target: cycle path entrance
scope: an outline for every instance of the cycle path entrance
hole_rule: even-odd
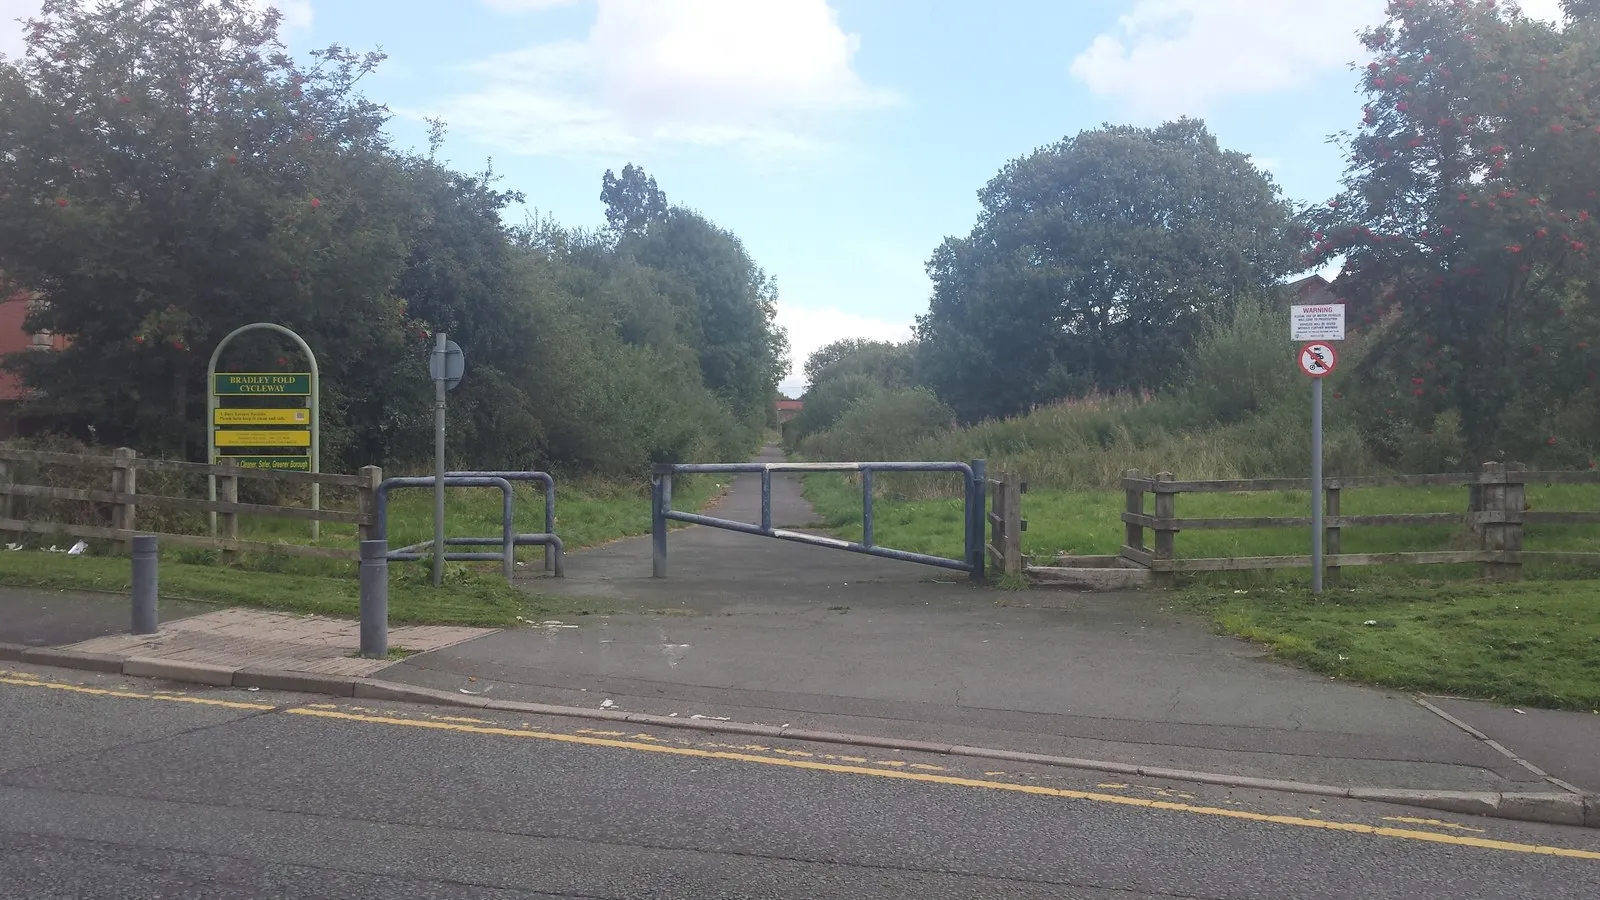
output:
[[[1040,590],[1013,593],[971,586],[960,573],[703,527],[689,527],[670,534],[667,578],[652,580],[649,538],[629,539],[569,556],[566,579],[531,579],[529,590],[591,599],[600,612],[508,630],[411,658],[385,671],[384,678],[498,698],[812,728],[1311,782],[1418,789],[1524,791],[1556,790],[1537,774],[1399,692],[1340,682],[1271,661],[1257,646],[1211,633],[1204,621],[1176,612],[1162,593],[1078,594]],[[793,476],[773,478],[774,525],[803,528],[816,518]],[[733,480],[715,515],[753,522],[759,517],[759,476]]]

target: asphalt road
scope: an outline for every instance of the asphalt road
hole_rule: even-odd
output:
[[[556,720],[234,690],[182,691],[176,685],[14,666],[0,679],[0,898],[450,897],[851,898],[1402,897],[1591,897],[1600,895],[1600,832],[1490,820],[1443,817],[1377,805],[1169,785],[1112,783],[1064,770],[986,770],[980,762],[791,743],[774,746],[689,731],[621,732],[581,719]]]

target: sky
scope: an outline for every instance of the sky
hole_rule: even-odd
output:
[[[251,0],[283,11],[286,41],[294,52],[331,44],[386,51],[389,60],[364,84],[368,96],[391,107],[391,133],[399,146],[425,147],[428,117],[442,118],[449,129],[442,155],[460,170],[481,171],[487,163],[528,200],[512,217],[547,215],[568,226],[602,226],[601,173],[633,162],[653,174],[671,202],[695,209],[736,234],[780,289],[779,316],[793,347],[793,371],[781,389],[798,396],[805,382],[798,372],[809,352],[845,336],[904,341],[931,293],[923,265],[945,236],[968,234],[977,220],[977,191],[1011,159],[1104,123],[1152,125],[1184,115],[1204,118],[1225,147],[1250,154],[1294,202],[1319,202],[1335,193],[1344,161],[1329,136],[1359,124],[1360,105],[1352,63],[1365,61],[1356,34],[1383,19],[1384,0],[863,0]],[[0,0],[0,55],[21,49],[20,18],[38,11],[39,0]],[[1526,14],[1556,20],[1559,0],[1522,0]]]

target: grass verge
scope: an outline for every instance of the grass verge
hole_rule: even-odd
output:
[[[1374,584],[1326,592],[1319,598],[1300,588],[1228,589],[1195,585],[1181,595],[1186,606],[1211,617],[1221,630],[1267,645],[1276,657],[1328,675],[1398,688],[1489,699],[1508,704],[1600,711],[1600,580],[1575,580],[1494,585],[1446,582]]]
[[[275,552],[247,554],[225,566],[218,551],[164,548],[160,579],[163,596],[287,611],[353,617],[359,614],[357,568],[353,562],[295,557]],[[499,563],[451,563],[441,588],[431,586],[429,563],[391,563],[389,610],[392,622],[489,626],[514,626],[520,617],[533,619],[604,612],[596,601],[542,595],[507,584],[499,574]],[[570,551],[648,532],[651,525],[648,486],[595,481],[558,482],[556,530]],[[79,556],[31,550],[0,551],[0,584],[16,587],[120,591],[130,590],[128,559],[111,554],[108,542],[91,541],[91,553]],[[446,492],[447,533],[453,536],[497,536],[502,522],[502,497],[496,490],[458,489]],[[356,540],[355,526],[325,523],[319,538],[313,542],[305,521],[242,517],[240,533],[248,540],[352,548]],[[390,503],[389,537],[391,548],[426,540],[432,534],[432,496],[425,490],[395,492]],[[520,533],[544,531],[544,495],[526,485],[517,485],[514,506],[514,525]],[[699,509],[719,493],[721,485],[711,478],[690,478],[674,485],[678,508]],[[23,537],[29,545],[68,547],[73,538]],[[530,563],[539,558],[540,548],[521,548],[518,560]]]
[[[444,587],[433,589],[423,570],[396,571],[389,586],[389,615],[393,623],[446,624],[499,627],[516,625],[517,619],[586,614],[603,611],[593,600],[537,596],[507,584],[503,579],[460,566],[451,566]],[[161,596],[285,611],[351,617],[359,615],[358,583],[353,574],[342,577],[325,575],[258,572],[234,568],[164,561],[160,570]],[[115,557],[71,556],[61,553],[16,551],[0,553],[0,584],[14,587],[125,592],[130,591],[128,560]]]

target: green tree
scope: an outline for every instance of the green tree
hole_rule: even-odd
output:
[[[886,387],[910,387],[915,385],[917,376],[914,345],[857,338],[848,338],[833,342],[813,352],[804,364],[804,371],[810,387],[814,388],[823,381],[849,373],[864,374],[877,380]]]
[[[1532,452],[1579,436],[1559,433],[1572,403],[1593,408],[1599,316],[1591,248],[1600,236],[1594,217],[1600,183],[1593,162],[1600,143],[1595,87],[1600,71],[1600,26],[1589,3],[1568,4],[1578,15],[1560,30],[1484,1],[1415,0],[1390,4],[1389,19],[1362,38],[1374,57],[1361,74],[1367,99],[1362,126],[1351,138],[1345,190],[1309,218],[1310,264],[1346,256],[1340,288],[1376,335],[1365,375],[1372,401],[1362,406],[1374,432],[1396,417],[1424,426],[1445,412],[1458,413],[1470,458],[1482,460],[1513,453],[1527,460]]]
[[[629,163],[624,166],[620,178],[607,168],[602,178],[602,191],[599,198],[606,204],[606,219],[609,227],[619,236],[639,236],[644,234],[650,223],[665,220],[669,209],[666,194],[658,186],[654,177],[649,175],[641,168]]]
[[[764,426],[777,386],[787,367],[788,339],[776,322],[777,284],[754,263],[739,238],[692,211],[674,206],[665,219],[655,224],[642,238],[622,244],[642,265],[671,276],[682,289],[674,292],[691,344],[696,348],[705,385],[723,399],[738,420],[755,430]]]
[[[1297,266],[1290,226],[1290,211],[1272,180],[1241,153],[1222,149],[1201,121],[1184,119],[1151,129],[1112,125],[1080,134],[1011,162],[978,194],[983,212],[969,237],[947,239],[927,264],[934,289],[928,313],[919,319],[917,333],[929,378],[937,393],[965,419],[1007,414],[1077,391],[1162,385],[1180,375],[1173,363],[1190,344],[1202,315],[1224,309],[1240,294],[1263,292]]]
[[[105,440],[179,450],[202,435],[203,374],[210,348],[228,329],[268,318],[302,331],[329,363],[331,410],[337,420],[345,411],[345,377],[372,353],[400,351],[404,315],[388,291],[406,251],[399,223],[409,221],[415,208],[386,151],[383,109],[358,95],[356,83],[382,59],[334,47],[314,52],[306,69],[291,60],[277,41],[278,15],[234,0],[110,0],[46,0],[39,17],[28,24],[26,58],[0,69],[0,270],[43,300],[29,326],[70,336],[69,349],[15,359],[26,381],[39,391],[36,409],[58,425],[94,425]]]

